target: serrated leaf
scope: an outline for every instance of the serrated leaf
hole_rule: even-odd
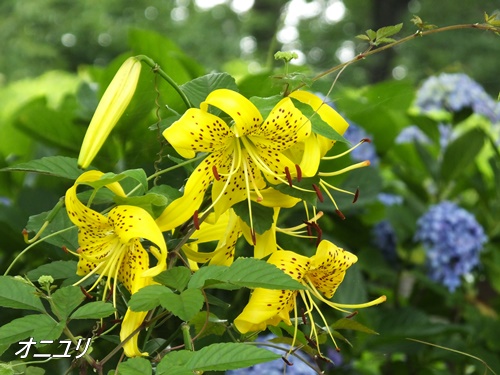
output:
[[[27,276],[29,280],[34,281],[38,280],[39,276],[48,275],[52,276],[56,280],[61,279],[65,279],[76,275],[77,265],[77,261],[64,261],[60,260],[45,264],[35,269],[28,272]]]
[[[450,143],[446,148],[440,168],[440,174],[441,178],[444,182],[448,182],[455,178],[466,168],[473,163],[476,157],[484,145],[485,138],[485,134],[480,128],[474,128],[467,132]]]
[[[205,347],[197,351],[187,353],[182,357],[176,352],[166,355],[162,360],[158,366],[158,374],[180,374],[189,373],[186,371],[224,371],[247,367],[281,358],[281,356],[264,349],[255,346],[238,343],[217,343]],[[176,357],[174,362],[172,357]]]
[[[222,280],[239,286],[253,289],[256,288],[292,290],[305,290],[306,288],[300,283],[273,265],[262,260],[254,258],[245,258],[239,257],[222,275]]]
[[[129,308],[134,311],[148,311],[156,307],[161,305],[161,297],[166,294],[171,294],[172,292],[170,289],[162,285],[149,285],[139,290],[131,296],[129,303]]]
[[[385,38],[394,35],[400,31],[403,25],[403,23],[399,23],[399,24],[391,26],[382,27],[376,31],[376,39],[377,41],[383,38]]]
[[[192,288],[197,289],[203,288],[208,280],[220,280],[223,273],[227,270],[228,266],[216,265],[209,265],[207,266],[201,267],[198,271],[193,274],[188,284],[188,288]]]
[[[160,298],[162,307],[170,311],[170,312],[184,321],[188,321],[196,315],[202,308],[204,301],[203,295],[199,289],[188,289],[178,294],[171,293],[163,294]]]
[[[376,39],[377,35],[377,34],[374,30],[370,29],[365,31],[367,32],[366,33],[370,40],[373,41]]]
[[[152,367],[150,361],[144,358],[138,357],[130,358],[126,361],[119,364],[118,369],[118,373],[124,375],[143,375],[152,374]]]
[[[47,316],[43,314],[38,314],[34,315],[28,315],[14,320],[0,327],[0,345],[10,345],[31,336],[34,330],[40,326],[46,320]]]
[[[181,291],[185,289],[188,284],[191,277],[191,272],[188,268],[184,267],[175,267],[166,271],[165,271],[154,277],[154,281],[155,281],[168,287],[174,289]]]
[[[17,171],[30,172],[65,178],[73,180],[77,179],[83,171],[77,167],[77,159],[63,156],[52,156],[30,161],[25,163],[21,163],[7,168],[0,169],[0,171]]]
[[[379,334],[375,331],[365,326],[357,321],[352,319],[343,318],[341,319],[340,319],[330,326],[333,330],[344,329],[354,330],[370,334],[378,335]]]
[[[205,100],[209,93],[217,89],[226,88],[234,91],[238,91],[238,87],[233,77],[226,73],[212,73],[196,78],[180,86],[181,90],[187,95],[191,103],[195,107],[199,107],[201,102]]]
[[[24,281],[8,276],[0,276],[0,306],[18,309],[32,310],[44,312],[45,310],[40,299],[36,294],[36,288],[33,286],[28,284]]]
[[[59,319],[64,320],[70,315],[72,311],[76,308],[84,301],[85,297],[78,286],[68,286],[56,290],[51,296],[53,304],[54,313],[58,316]]]
[[[381,38],[377,39],[377,40],[375,44],[378,45],[383,44],[387,44],[395,42],[396,40],[392,38]]]
[[[251,213],[250,213],[247,199],[232,206],[233,209],[237,216],[246,223],[249,227],[253,227],[253,228],[257,234],[262,234],[271,228],[273,223],[273,218],[274,212],[273,208],[264,206],[257,203],[251,200]]]
[[[103,301],[98,301],[94,302],[91,302],[84,305],[77,309],[74,313],[70,315],[70,319],[100,319],[109,316],[115,312],[115,308],[111,303],[107,303]]]
[[[39,319],[39,324],[35,329],[32,334],[33,339],[38,342],[41,340],[51,340],[55,341],[61,336],[63,331],[65,327],[65,322],[58,322],[46,315],[45,315]]]

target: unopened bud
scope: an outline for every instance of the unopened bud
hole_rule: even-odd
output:
[[[104,93],[91,120],[83,141],[78,160],[78,165],[82,168],[87,168],[90,164],[104,143],[111,131],[123,114],[130,102],[135,92],[139,79],[141,68],[141,62],[134,57],[129,57],[122,65],[119,69]]]

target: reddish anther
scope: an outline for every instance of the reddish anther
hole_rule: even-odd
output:
[[[212,167],[212,171],[215,179],[218,181],[220,180],[220,175],[218,173],[216,165],[213,165]]]
[[[337,211],[335,211],[338,216],[343,220],[345,220],[345,217],[343,213],[338,209],[335,210]]]
[[[304,309],[301,310],[301,314],[302,320],[304,325],[307,325],[307,318],[305,314]]]
[[[297,175],[297,180],[299,183],[302,179],[302,172],[300,166],[297,164],[295,164],[296,171]]]
[[[371,140],[368,138],[364,138],[359,142],[364,142],[371,143]]]
[[[319,202],[324,202],[324,198],[322,194],[320,189],[319,188],[316,184],[312,184],[312,186],[316,193],[318,198],[321,201]]]
[[[359,196],[359,189],[357,188],[355,192],[354,197],[352,203],[354,203],[358,200]]]
[[[282,360],[289,366],[293,366],[293,363],[288,360],[288,359],[283,356],[282,355]]]
[[[198,230],[200,229],[198,213],[198,211],[197,209],[194,213],[193,218],[193,223],[197,231]]]
[[[252,240],[254,247],[256,244],[256,234],[254,230],[255,229],[251,229],[251,234]]]
[[[285,167],[285,170],[286,178],[288,182],[290,187],[293,187],[292,180],[292,178],[288,167]]]
[[[311,338],[307,336],[305,336],[306,339],[313,348],[317,348],[317,343]]]
[[[353,311],[353,312],[345,317],[348,319],[349,319],[357,315],[358,313],[358,311]]]
[[[65,247],[63,244],[62,249],[67,255],[69,252],[66,246]]]
[[[82,292],[87,298],[92,299],[93,299],[93,296],[86,291],[81,285],[80,288]]]
[[[320,242],[321,242],[322,236],[322,231],[320,227],[317,223],[318,222],[312,222],[311,225],[316,231],[317,234],[316,247],[318,247]]]

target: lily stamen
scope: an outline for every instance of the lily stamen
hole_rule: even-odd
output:
[[[366,167],[370,165],[370,161],[369,160],[365,160],[365,161],[357,163],[337,171],[329,172],[319,172],[318,175],[322,177],[327,177],[336,176],[356,169]]]
[[[329,156],[325,156],[320,159],[325,160],[333,160],[344,156],[350,153],[354,150],[361,145],[366,142],[371,143],[371,140],[367,138],[364,138],[355,145],[343,152],[335,155]]]

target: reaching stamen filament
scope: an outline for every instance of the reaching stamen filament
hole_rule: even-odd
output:
[[[277,227],[276,230],[281,232],[286,233],[294,232],[307,227],[308,225],[307,223],[303,223],[294,227],[282,228]],[[323,212],[321,211],[319,211],[315,216],[308,220],[308,223],[314,222],[318,220],[323,216]]]
[[[359,168],[366,167],[370,165],[370,161],[369,160],[365,160],[365,161],[358,163],[352,165],[337,171],[329,172],[319,172],[318,175],[322,177],[327,177],[336,176]]]
[[[248,168],[246,159],[243,163],[243,168],[244,172],[246,189],[248,206],[250,223],[250,228],[252,235],[252,240],[255,246],[254,230],[253,223],[253,219],[251,203],[250,189]]]
[[[344,156],[350,153],[362,144],[366,142],[370,142],[370,140],[365,138],[366,139],[363,139],[355,145],[350,148],[342,153],[330,156],[325,156],[320,159],[324,160],[331,160],[339,158]]]
[[[326,190],[325,186],[331,189],[347,194],[355,196],[357,194],[347,190],[341,189],[332,185],[325,181],[321,179],[320,185]]]

